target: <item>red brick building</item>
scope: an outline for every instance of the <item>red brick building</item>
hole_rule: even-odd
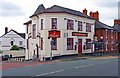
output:
[[[114,30],[114,27],[110,26],[109,26],[99,21],[99,12],[97,11],[95,12],[90,12],[90,16],[96,19],[95,26],[95,37],[97,38],[98,42],[101,42],[101,38],[103,38],[103,41],[102,50],[104,50],[104,52],[114,52],[118,51],[118,47],[116,45],[118,38],[117,34],[118,36],[118,34],[115,28]]]
[[[117,32],[118,36],[117,35],[118,39],[119,40],[117,40],[119,52],[120,52],[120,19],[117,20],[116,18],[114,21],[114,29],[116,29],[118,33]]]

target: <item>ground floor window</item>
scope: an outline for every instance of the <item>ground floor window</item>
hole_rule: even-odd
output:
[[[51,50],[57,50],[57,38],[52,38],[52,39],[51,42],[52,40]]]
[[[73,50],[73,38],[67,38],[67,50]]]
[[[86,49],[91,49],[91,42],[90,44],[91,40],[92,39],[86,39]]]
[[[108,50],[108,41],[106,41],[106,50]]]

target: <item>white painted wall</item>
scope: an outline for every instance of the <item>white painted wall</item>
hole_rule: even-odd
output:
[[[14,41],[14,45],[16,45],[20,47],[25,47],[25,39],[20,36],[14,32],[12,31],[11,31],[2,37],[1,38],[1,50],[5,51],[6,50],[10,50],[12,46],[11,45],[11,41],[13,40]],[[23,45],[19,45],[19,41],[22,41],[23,43]]]
[[[42,50],[39,52],[40,56],[45,57],[50,57],[51,48],[50,45],[50,39],[48,39],[48,31],[51,30],[51,18],[57,18],[57,31],[58,29],[61,33],[61,37],[57,39],[57,50],[52,51],[53,55],[54,56],[65,55],[72,54],[76,54],[79,52],[76,50],[77,51],[73,50],[67,50],[67,38],[64,37],[64,33],[68,33],[68,38],[74,38],[74,46],[76,41],[77,43],[79,38],[82,39],[83,43],[82,44],[83,46],[85,41],[86,43],[86,39],[90,39],[93,40],[94,32],[94,25],[92,25],[92,32],[86,32],[86,26],[83,22],[83,31],[78,31],[84,33],[88,33],[88,37],[82,37],[72,36],[72,32],[79,32],[77,31],[78,27],[77,29],[78,26],[76,21],[75,23],[75,20],[89,23],[93,24],[95,21],[90,19],[77,16],[64,13],[43,13],[45,14],[40,14],[38,19],[36,16],[35,16],[31,18],[32,20],[32,25],[30,27],[34,24],[36,24],[37,31],[36,34],[39,32],[41,33],[41,37],[43,37],[43,50]],[[29,47],[30,47],[29,50],[30,59],[32,59],[34,49],[35,51],[36,49],[36,45],[38,42],[38,38],[34,39],[33,40],[32,38],[28,40],[30,41],[29,44],[30,42]],[[74,30],[67,30],[67,20],[64,20],[64,18],[70,19],[74,20]],[[43,19],[43,30],[40,30],[41,18]],[[82,54],[83,53],[91,53],[91,49],[87,49],[89,50],[83,50]],[[33,33],[31,32],[32,28],[31,28],[30,32]],[[28,56],[27,54],[26,56]]]

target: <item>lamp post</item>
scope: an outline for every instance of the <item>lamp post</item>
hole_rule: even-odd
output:
[[[28,36],[27,44],[28,54],[28,61],[29,59],[29,40],[31,37],[31,33],[29,33]]]

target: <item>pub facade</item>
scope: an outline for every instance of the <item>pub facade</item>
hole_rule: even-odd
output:
[[[79,55],[86,53],[90,53],[94,52],[94,46],[95,45],[91,44],[94,38],[94,26],[95,20],[91,17],[86,15],[86,9],[85,9],[82,14],[81,12],[66,8],[57,5],[53,5],[53,6],[49,8],[45,8],[42,4],[38,6],[38,7],[34,14],[31,16],[30,17],[31,20],[23,24],[26,25],[26,59],[34,59],[34,57],[39,57],[42,62],[43,58],[47,58],[59,56],[68,55],[78,54]]]

